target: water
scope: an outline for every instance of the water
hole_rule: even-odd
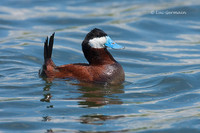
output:
[[[0,102],[0,132],[73,132],[89,133],[100,132],[105,133],[128,132],[154,133],[179,132],[183,133],[192,132],[200,132],[200,81],[200,19],[199,15],[200,11],[200,3],[195,0],[189,0],[162,1],[156,0],[150,2],[146,0],[142,1],[137,0],[133,1],[126,0],[96,1],[91,0],[67,1],[51,1],[29,0],[13,1],[1,0],[0,9]],[[55,30],[55,44],[53,54],[53,59],[57,65],[72,63],[86,62],[81,49],[81,43],[87,33],[95,27],[103,29],[114,40],[118,43],[123,45],[127,48],[123,50],[109,50],[118,62],[123,66],[126,76],[126,80],[124,84],[120,86],[114,86],[80,85],[76,81],[64,80],[56,80],[51,83],[47,83],[38,76],[38,72],[43,62],[43,44],[45,37],[51,35]]]

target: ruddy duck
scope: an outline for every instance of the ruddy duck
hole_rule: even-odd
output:
[[[114,49],[120,49],[124,48],[123,46],[119,45],[112,40],[105,32],[99,29],[95,28],[88,33],[82,43],[82,50],[84,54],[85,57],[89,63],[90,64],[82,63],[68,64],[66,65],[56,66],[51,58],[53,46],[54,38],[54,32],[51,37],[50,36],[49,45],[48,43],[48,37],[47,37],[45,42],[44,43],[44,64],[40,70],[39,75],[46,78],[51,81],[55,78],[72,78],[77,80],[81,82],[97,83],[101,83],[115,85],[120,84],[124,82],[125,76],[124,71],[121,65],[114,59],[112,55],[108,52],[107,47],[110,47]]]

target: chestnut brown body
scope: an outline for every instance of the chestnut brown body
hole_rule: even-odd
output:
[[[83,63],[68,64],[66,65],[56,66],[52,60],[51,57],[52,50],[53,46],[53,42],[54,34],[53,34],[50,39],[49,46],[48,43],[48,37],[45,43],[44,50],[44,55],[45,61],[43,67],[44,68],[40,70],[40,75],[47,78],[47,79],[52,80],[55,78],[71,78],[76,79],[82,82],[99,83],[105,83],[115,85],[123,83],[125,78],[124,71],[122,67],[112,56],[108,51],[106,48],[93,48],[88,45],[88,34],[82,44],[83,53],[84,53],[86,59],[88,60],[89,64]]]

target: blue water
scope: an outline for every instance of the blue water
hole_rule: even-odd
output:
[[[128,0],[102,0],[98,2],[94,0],[80,0],[76,1],[70,0],[49,1],[43,0],[23,0],[19,1],[11,0],[1,0],[0,9],[0,132],[39,132],[47,133],[56,132],[83,133],[109,133],[130,132],[153,133],[172,133],[176,132],[187,133],[196,133],[200,132],[200,22],[200,2],[195,0],[173,0],[165,1],[157,0],[153,1],[143,0],[144,1],[136,0],[132,1]],[[86,62],[81,49],[81,43],[87,33],[95,27],[103,29],[114,41],[126,47],[124,50],[109,50],[115,58],[124,68],[126,80],[123,85],[119,86],[80,85],[77,81],[67,80],[56,80],[51,83],[47,83],[42,79],[38,77],[38,71],[43,63],[43,43],[46,37],[56,31],[53,59],[57,65],[72,63]]]

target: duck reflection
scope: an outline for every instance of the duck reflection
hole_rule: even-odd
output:
[[[115,119],[121,118],[125,116],[111,116],[99,114],[92,114],[90,115],[84,115],[80,117],[80,123],[84,124],[99,125],[103,125],[104,123],[104,121]]]
[[[123,85],[117,86],[100,85],[94,84],[86,84],[80,83],[82,84],[70,84],[71,87],[72,85],[74,89],[75,90],[70,93],[77,93],[82,94],[77,97],[69,98],[62,98],[62,100],[68,100],[66,101],[72,100],[76,100],[79,107],[80,108],[100,108],[107,105],[116,104],[123,104],[123,103],[119,97],[118,94],[120,94],[124,93],[124,87]],[[101,125],[105,124],[104,123],[104,121],[117,119],[125,116],[115,115],[110,115],[98,114],[90,113],[92,114],[83,115],[78,118],[78,121],[82,124]],[[46,102],[50,102],[51,100],[52,95],[50,94],[51,84],[47,84],[43,89],[43,95],[44,97],[39,101]],[[45,121],[50,121],[53,119],[49,116],[47,116],[42,118]],[[48,106],[47,108],[53,108],[53,105],[50,106],[52,107]],[[65,95],[66,97],[70,95]]]
[[[78,104],[82,107],[86,108],[89,107],[98,107],[110,104],[122,104],[122,101],[116,96],[113,95],[116,94],[124,93],[123,89],[123,85],[119,86],[114,86],[102,85],[86,84],[82,84],[78,86],[80,86],[79,93],[83,94],[77,99],[81,100]]]
[[[50,93],[48,93],[49,90],[50,90],[51,84],[45,84],[47,85],[43,88],[43,92],[47,92],[47,93],[43,94],[44,98],[43,98],[39,101],[46,102],[50,102],[51,97],[52,97]]]
[[[123,85],[117,86],[112,86],[96,84],[91,84],[82,83],[78,84],[70,84],[74,86],[78,86],[78,93],[82,94],[82,95],[76,98],[64,98],[62,99],[69,100],[78,100],[78,105],[80,105],[80,107],[87,108],[94,107],[98,107],[110,104],[122,104],[123,102],[113,94],[117,94],[124,93],[124,89],[123,91],[124,86]],[[49,93],[52,84],[46,84],[46,85],[43,89],[44,95],[43,93],[43,98],[39,101],[46,102],[50,102],[50,101],[52,97],[51,93]]]
[[[81,85],[80,89],[79,90],[82,95],[79,98],[79,105],[84,108],[91,108],[95,107],[95,108],[104,106],[112,104],[123,104],[123,103],[120,98],[118,98],[117,94],[125,93],[124,92],[124,87],[123,85],[119,86],[108,86],[89,84],[91,85],[86,84],[88,85]],[[79,121],[83,124],[98,125],[103,125],[104,123],[104,121],[121,118],[125,116],[115,116],[99,114],[94,114],[94,113],[92,114],[84,115],[80,117]]]

